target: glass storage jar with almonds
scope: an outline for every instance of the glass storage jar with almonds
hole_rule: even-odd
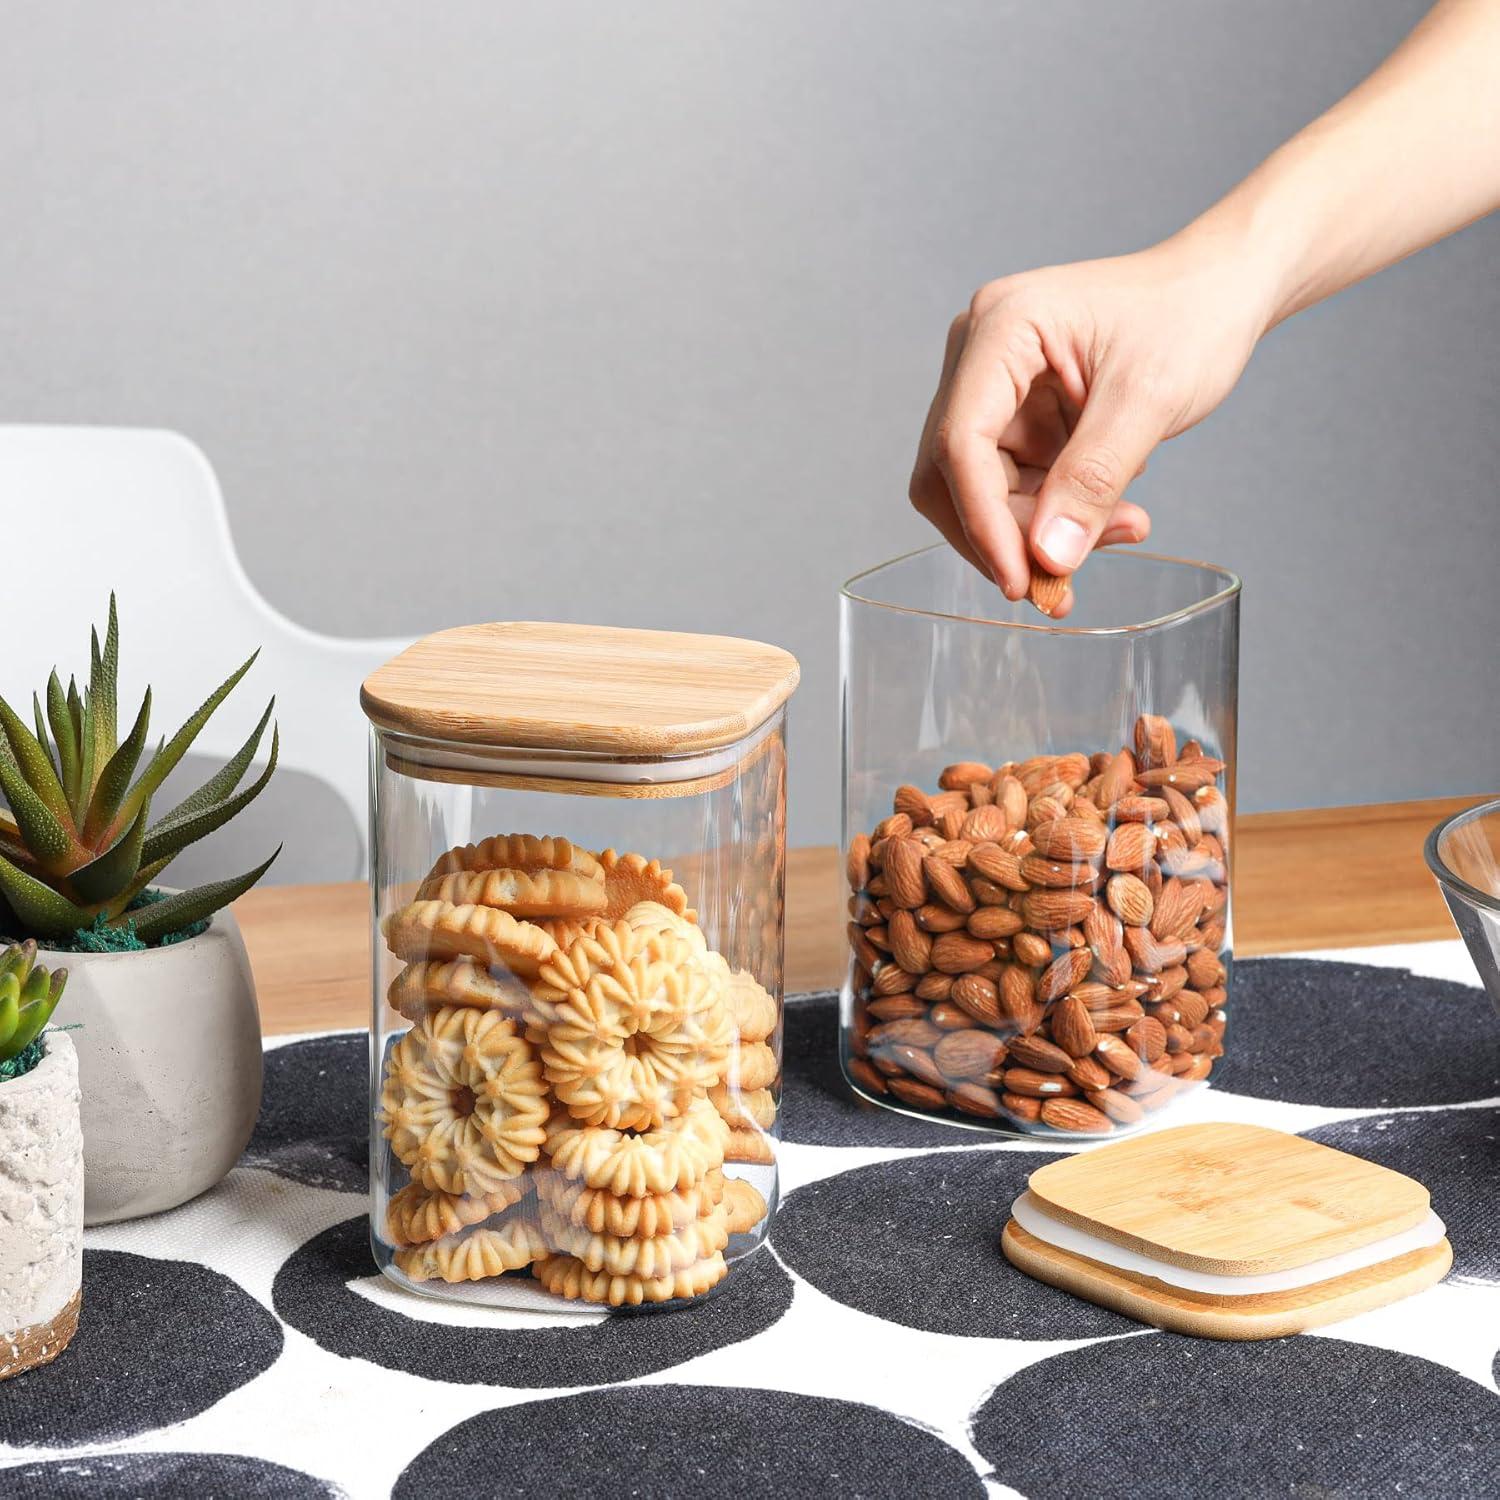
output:
[[[372,731],[373,1040],[371,1229],[376,1260],[391,1279],[429,1295],[515,1307],[686,1303],[709,1292],[765,1239],[776,1204],[782,986],[786,705],[800,674],[794,657],[769,645],[723,637],[554,624],[498,623],[447,630],[421,640],[369,676],[361,697]]]
[[[1237,692],[1239,579],[1217,567],[1126,551],[1099,553],[1078,576],[1073,611],[1056,622],[1025,601],[1013,604],[945,545],[900,558],[850,580],[841,596],[844,813],[849,959],[841,1000],[841,1060],[848,1082],[871,1102],[1004,1132],[1070,1138],[1121,1134],[1209,1080],[1224,1049],[1232,996],[1230,882]]]

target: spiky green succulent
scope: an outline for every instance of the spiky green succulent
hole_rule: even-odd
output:
[[[132,913],[129,909],[181,850],[222,826],[252,801],[268,782],[276,766],[279,738],[274,726],[268,763],[260,777],[242,791],[236,790],[255,754],[274,706],[273,698],[247,741],[220,771],[154,823],[150,821],[152,798],[212,715],[256,659],[254,654],[228,677],[169,740],[163,740],[137,776],[149,732],[150,688],[124,740],[119,739],[117,718],[118,622],[113,593],[104,643],[92,631],[90,677],[81,695],[73,679],[65,692],[55,669],[48,681],[45,704],[34,694],[32,729],[0,697],[0,785],[11,816],[0,815],[0,900],[0,931],[58,940],[100,922],[108,928],[132,923],[137,936],[147,944],[203,920],[250,888],[280,852],[242,875],[176,893]]]
[[[62,994],[67,978],[67,969],[49,970],[36,962],[37,945],[32,939],[21,944],[9,946],[0,956],[0,1064],[10,1062],[37,1038],[51,1016]]]

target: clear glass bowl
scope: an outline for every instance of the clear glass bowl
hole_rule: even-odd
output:
[[[1237,705],[1239,579],[1218,567],[1127,551],[1100,553],[1081,574],[1073,614],[1055,624],[1024,602],[1014,604],[942,544],[857,575],[841,591],[844,844],[849,881],[850,960],[841,1002],[841,1061],[852,1088],[877,1104],[1013,1134],[1095,1137],[1120,1133],[1207,1080],[1225,1043],[1232,930],[1229,890]]]
[[[1432,830],[1425,844],[1424,855],[1493,1004],[1500,1012],[1500,798],[1464,811],[1443,820]]]

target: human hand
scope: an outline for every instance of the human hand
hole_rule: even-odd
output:
[[[966,558],[1016,600],[1027,592],[1034,556],[1042,571],[1071,576],[1095,546],[1144,541],[1151,526],[1146,511],[1122,497],[1156,445],[1201,421],[1233,387],[1269,320],[1269,293],[1252,269],[1185,234],[1139,254],[1038,270],[987,284],[950,328],[941,378],[923,432],[910,485],[910,500]],[[1070,590],[1051,613],[1064,616],[1073,604]]]

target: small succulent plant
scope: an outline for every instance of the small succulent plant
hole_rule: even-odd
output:
[[[9,946],[0,957],[0,1064],[11,1061],[36,1039],[51,1016],[62,994],[68,976],[65,969],[49,970],[36,962],[37,945],[32,939],[21,944]]]
[[[90,677],[81,695],[73,679],[65,692],[55,669],[47,685],[45,706],[33,695],[34,731],[0,697],[0,787],[11,814],[0,818],[0,931],[56,940],[99,924],[111,929],[133,924],[136,936],[147,944],[205,919],[253,886],[280,852],[244,874],[171,895],[130,910],[182,849],[225,824],[259,794],[275,770],[279,740],[274,726],[268,765],[253,784],[236,792],[270,720],[274,698],[247,741],[219,772],[153,824],[150,820],[152,798],[215,711],[256,659],[252,654],[205,701],[170,740],[163,740],[137,777],[149,730],[150,688],[124,740],[119,739],[117,719],[118,623],[113,594],[103,647],[92,632]]]

